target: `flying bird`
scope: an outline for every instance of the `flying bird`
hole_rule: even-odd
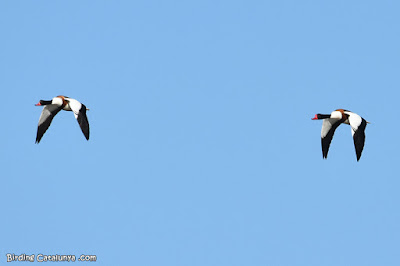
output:
[[[356,151],[357,161],[359,161],[364,147],[365,139],[365,129],[368,122],[363,118],[357,114],[347,110],[342,109],[338,109],[329,114],[316,114],[312,120],[318,120],[323,119],[321,134],[321,139],[323,158],[327,158],[329,148],[335,131],[339,125],[343,123],[347,124],[351,126],[351,132],[353,137],[355,149]]]
[[[86,139],[89,140],[89,123],[86,114],[86,110],[88,110],[85,105],[74,99],[64,96],[58,96],[50,100],[41,100],[34,106],[44,106],[39,120],[36,141],[35,143],[39,143],[44,134],[49,127],[54,117],[60,110],[71,111],[73,112]]]

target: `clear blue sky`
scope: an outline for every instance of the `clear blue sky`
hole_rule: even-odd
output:
[[[225,0],[181,1],[1,1],[0,6],[0,86],[2,91],[1,178],[0,264],[6,263],[6,253],[97,255],[96,265],[187,266],[276,266],[399,265],[400,219],[400,194],[398,125],[400,53],[399,3],[395,1],[229,1]],[[328,113],[338,108],[344,108],[359,114],[372,123],[367,126],[365,147],[361,160],[357,162],[349,125],[343,125],[336,131],[327,160],[322,159],[320,139],[321,121],[310,120],[317,113]],[[87,105],[91,132],[90,140],[86,141],[71,112],[58,113],[39,145],[34,144],[41,109],[33,104],[61,94],[74,98]]]

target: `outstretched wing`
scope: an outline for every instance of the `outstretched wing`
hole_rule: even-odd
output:
[[[66,100],[69,102],[69,105],[75,116],[75,117],[77,120],[83,133],[87,140],[89,140],[89,123],[87,118],[86,111],[87,109],[85,105],[74,99],[69,98],[69,99]]]
[[[342,120],[340,119],[326,118],[328,119],[323,119],[323,121],[321,133],[321,140],[322,148],[323,158],[326,159],[333,136],[336,129],[342,122]]]
[[[62,106],[54,104],[49,104],[44,107],[42,111],[41,115],[39,119],[37,134],[36,141],[35,143],[39,143],[45,132],[46,132],[50,125],[54,117],[62,108]]]
[[[360,158],[364,147],[365,141],[365,130],[367,121],[360,116],[354,113],[350,112],[349,111],[349,116],[348,120],[350,125],[355,147],[357,159],[357,162]]]

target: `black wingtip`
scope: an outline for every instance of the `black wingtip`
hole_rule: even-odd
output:
[[[39,144],[46,130],[43,131],[42,129],[41,131],[39,126],[38,129],[36,139],[35,144]]]
[[[90,133],[90,129],[89,128],[88,121],[86,125],[86,123],[80,123],[81,128],[82,132],[84,135],[87,141],[89,140]],[[87,121],[87,119],[85,120]]]

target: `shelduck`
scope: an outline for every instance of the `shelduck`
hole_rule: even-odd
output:
[[[350,125],[356,151],[357,161],[359,161],[364,147],[365,139],[365,129],[368,122],[363,118],[357,114],[347,110],[342,109],[338,109],[329,114],[316,114],[312,120],[318,120],[322,119],[323,121],[321,133],[321,139],[323,158],[326,159],[327,157],[329,148],[335,131],[338,126],[343,123]]]
[[[88,119],[86,115],[86,110],[88,110],[85,105],[74,99],[64,96],[55,96],[52,100],[41,100],[34,106],[44,106],[39,120],[36,141],[35,143],[39,143],[44,134],[49,127],[54,117],[60,110],[71,111],[73,112],[86,139],[89,140],[89,124]]]

